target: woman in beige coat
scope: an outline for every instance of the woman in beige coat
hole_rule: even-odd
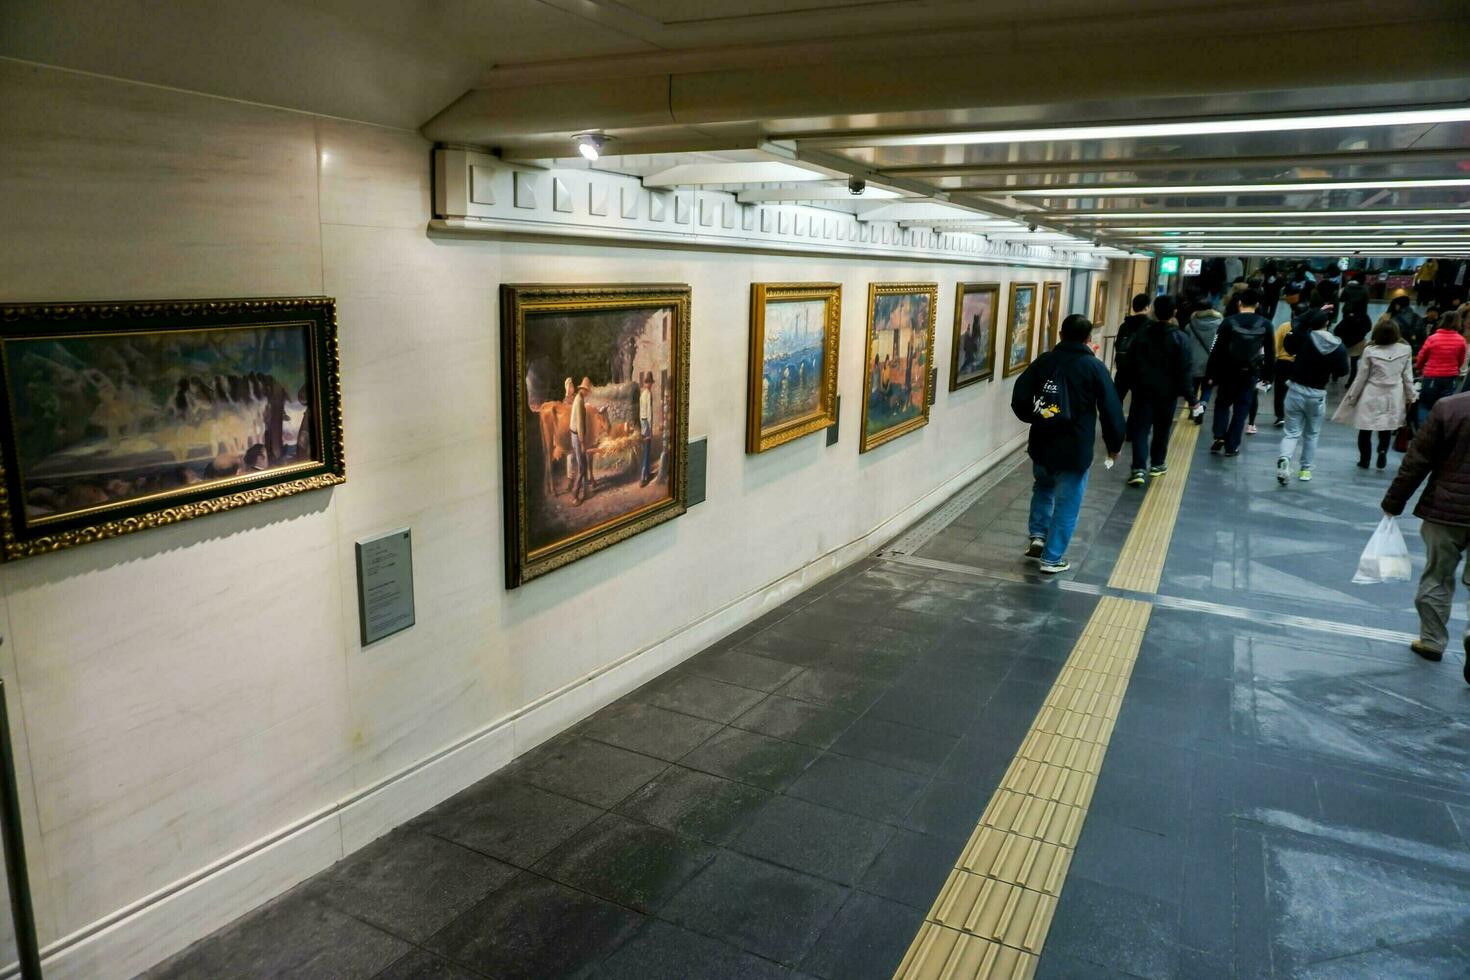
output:
[[[1334,416],[1334,421],[1349,422],[1359,429],[1358,441],[1360,456],[1357,466],[1367,469],[1373,432],[1378,432],[1376,468],[1383,469],[1387,466],[1387,451],[1392,434],[1406,422],[1408,406],[1418,397],[1413,385],[1413,355],[1410,346],[1402,342],[1396,325],[1381,321],[1373,328],[1372,343],[1364,350],[1357,375]]]

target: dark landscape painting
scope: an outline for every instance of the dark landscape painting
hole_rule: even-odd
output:
[[[51,526],[75,528],[82,519],[106,520],[144,508],[160,508],[261,484],[275,484],[306,472],[340,471],[335,412],[323,418],[323,395],[335,405],[335,380],[325,393],[321,372],[327,357],[336,365],[331,307],[249,306],[221,304],[208,311],[170,316],[148,306],[141,329],[125,329],[130,306],[120,305],[118,317],[53,325],[34,319],[22,328],[19,315],[8,318],[3,344],[4,383],[7,395],[6,456],[7,482],[20,496],[9,504],[19,526],[37,533]],[[167,520],[194,514],[170,511]]]
[[[957,286],[956,297],[954,335],[951,364],[950,390],[956,390],[970,384],[992,378],[994,371],[995,331],[998,315],[998,301],[999,285],[962,283]]]

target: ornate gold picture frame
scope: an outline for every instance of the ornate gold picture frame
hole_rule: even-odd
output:
[[[1091,319],[1095,327],[1100,328],[1104,326],[1104,321],[1108,296],[1108,280],[1099,278],[1095,283]]]
[[[751,318],[747,406],[747,453],[759,453],[828,427],[836,422],[837,373],[841,318],[841,285],[836,283],[752,283]]]
[[[13,305],[0,307],[0,451],[4,469],[0,490],[0,538],[6,560],[27,557],[337,484],[345,480],[335,304],[329,297]]]
[[[1004,363],[1002,376],[1007,378],[1020,373],[1028,366],[1031,360],[1032,338],[1036,315],[1037,283],[1014,283],[1010,284],[1007,316],[1006,345],[1003,349]]]
[[[870,283],[865,348],[864,391],[860,452],[866,452],[927,425],[934,394],[931,368],[932,364],[938,288],[936,283]]]
[[[958,283],[956,290],[949,391],[955,391],[972,384],[993,379],[1000,295],[1000,288],[998,283]]]
[[[1054,349],[1059,341],[1059,335],[1061,299],[1061,282],[1050,281],[1043,284],[1042,309],[1038,335],[1041,341],[1035,353],[1044,353]]]
[[[501,285],[502,398],[505,491],[507,585],[510,589],[684,514],[687,500],[687,455],[691,290],[686,284],[618,285],[508,285]]]

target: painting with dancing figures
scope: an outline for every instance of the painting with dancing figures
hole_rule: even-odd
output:
[[[3,449],[8,500],[4,512],[6,558],[18,558],[343,481],[334,302],[327,298],[8,306],[0,319],[0,357],[3,361]]]
[[[747,419],[747,452],[758,453],[835,424],[837,354],[840,329],[840,285],[835,283],[757,283],[752,285],[751,356]]]
[[[1009,377],[1019,373],[1027,367],[1031,359],[1031,348],[1037,286],[1033,283],[1026,284],[1012,283],[1010,287],[1005,355],[1003,377]]]
[[[865,380],[860,452],[865,452],[927,424],[932,395],[929,382],[937,301],[937,283],[870,284],[865,360]]]
[[[1042,313],[1039,328],[1040,342],[1038,352],[1043,353],[1054,349],[1059,340],[1061,297],[1061,282],[1048,282],[1043,284]]]
[[[510,588],[684,513],[685,505],[690,289],[686,286],[504,286],[502,290],[507,474],[508,582]]]
[[[993,377],[995,327],[997,322],[999,286],[995,284],[959,283],[956,290],[954,334],[949,387],[952,391]]]

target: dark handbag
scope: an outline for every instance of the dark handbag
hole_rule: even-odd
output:
[[[1400,453],[1407,453],[1412,436],[1410,428],[1407,424],[1397,429],[1393,442],[1393,450]]]

